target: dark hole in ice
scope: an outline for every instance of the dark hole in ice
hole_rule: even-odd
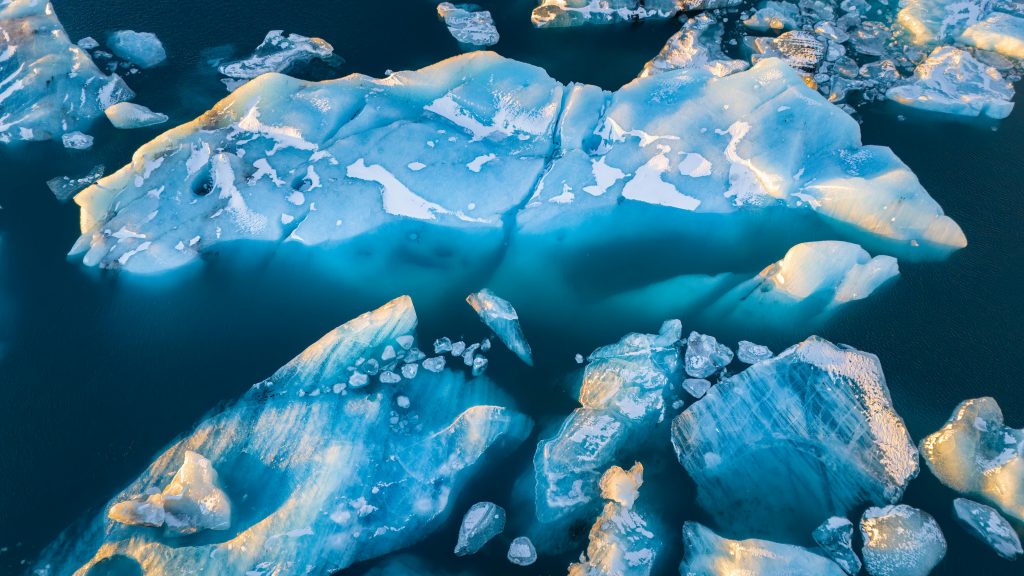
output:
[[[122,555],[114,555],[98,562],[89,569],[85,576],[145,576],[141,566],[135,559]]]

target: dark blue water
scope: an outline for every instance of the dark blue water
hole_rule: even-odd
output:
[[[77,237],[78,207],[57,202],[43,183],[53,176],[83,173],[98,162],[112,170],[128,162],[134,149],[163,130],[116,131],[97,123],[95,149],[70,153],[55,143],[0,150],[0,314],[5,353],[0,362],[0,548],[0,573],[12,573],[76,518],[96,511],[138,473],[162,447],[220,403],[235,398],[331,328],[403,291],[417,299],[423,341],[443,335],[483,336],[485,331],[461,299],[473,286],[450,286],[442,293],[416,284],[363,295],[299,268],[257,261],[234,267],[216,260],[186,277],[157,283],[86,270],[63,256]],[[1024,396],[1015,367],[1023,363],[1022,245],[1024,120],[1017,112],[997,128],[924,117],[898,122],[891,110],[867,110],[863,126],[865,142],[891,146],[967,234],[970,246],[942,264],[901,264],[902,277],[886,291],[848,308],[819,333],[880,356],[898,409],[916,440],[938,428],[961,399],[985,395],[997,397],[1012,426],[1024,426]],[[346,61],[337,74],[417,68],[460,52],[427,1],[269,0],[53,0],[72,39],[128,28],[156,32],[171,55],[168,65],[128,78],[141,103],[172,116],[168,126],[192,119],[226,94],[205,61],[210,51],[232,45],[239,55],[253,49],[271,28],[326,38]],[[669,22],[559,30],[534,30],[528,22],[533,0],[480,0],[494,15],[503,40],[494,48],[506,56],[539,65],[560,81],[584,81],[613,89],[630,80],[678,26]],[[490,372],[544,428],[575,407],[566,375],[577,368],[572,358],[629,331],[657,329],[624,318],[580,318],[581,326],[550,327],[524,314],[523,325],[537,353],[538,367],[530,372],[496,350]],[[949,539],[949,554],[935,574],[1020,574],[1020,566],[1004,562],[953,523],[950,492],[925,471],[910,486],[905,501],[935,515]],[[678,529],[684,519],[700,519],[685,472],[668,455],[664,464],[648,464],[648,477],[658,477],[642,494],[659,502],[655,507],[668,529],[660,573],[672,573],[681,556]],[[449,569],[526,574],[504,561],[504,547],[494,544],[472,559],[455,559],[450,553],[458,525],[450,523],[412,550]],[[515,474],[483,478],[455,503],[458,512],[480,497],[507,501]],[[542,560],[530,573],[559,574],[579,552]],[[761,341],[778,350],[808,335],[796,328]],[[511,459],[508,467],[526,471],[536,436]],[[723,334],[715,326],[684,325],[735,341],[746,334]]]

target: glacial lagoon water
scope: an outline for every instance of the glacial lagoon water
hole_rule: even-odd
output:
[[[96,512],[164,447],[217,406],[244,393],[330,329],[403,293],[416,301],[423,343],[444,335],[479,339],[488,333],[463,298],[480,287],[472,277],[452,286],[367,277],[362,285],[341,284],[301,263],[252,252],[243,259],[223,254],[200,268],[154,280],[86,269],[64,256],[77,236],[78,207],[57,202],[44,184],[54,176],[83,174],[97,162],[112,170],[128,162],[133,150],[167,128],[192,119],[226,94],[207,60],[217,54],[246,54],[273,28],[327,39],[346,61],[338,68],[311,66],[308,79],[417,68],[461,52],[427,1],[407,0],[390,4],[307,0],[288,7],[270,0],[107,2],[54,0],[55,7],[72,40],[128,28],[156,32],[168,50],[169,63],[128,78],[140,103],[171,116],[167,126],[120,132],[97,121],[95,149],[82,154],[51,143],[0,149],[0,285],[5,323],[0,324],[0,533],[0,572],[15,574],[67,525]],[[969,246],[940,263],[901,262],[901,278],[868,300],[851,304],[816,333],[879,355],[896,407],[916,441],[939,428],[960,400],[989,394],[998,400],[1011,427],[1024,425],[1024,398],[1014,369],[1023,359],[1020,230],[1023,122],[1019,111],[1000,123],[967,123],[880,106],[862,109],[864,141],[891,147],[967,235]],[[615,341],[628,331],[657,331],[658,321],[633,315],[580,316],[571,324],[551,325],[543,311],[558,302],[515,302],[537,366],[530,369],[496,345],[488,373],[538,423],[532,436],[495,472],[475,479],[453,504],[453,517],[431,536],[408,551],[451,573],[524,574],[503,556],[516,532],[515,510],[510,508],[507,532],[476,556],[457,559],[452,553],[461,512],[482,498],[506,504],[522,471],[530,469],[534,446],[574,407],[574,356]],[[670,21],[552,30],[535,30],[528,21],[533,0],[479,2],[492,11],[502,40],[493,48],[503,55],[540,66],[559,81],[583,81],[613,90],[632,79],[678,26]],[[952,509],[953,494],[924,469],[907,491],[903,501],[930,512],[943,528],[950,550],[934,574],[1015,574],[1020,566],[1002,561],[955,524]],[[646,462],[642,499],[656,503],[666,526],[679,527],[683,520],[708,520],[694,505],[695,490],[667,445],[661,461]],[[710,333],[732,346],[748,338],[778,351],[808,336],[802,327],[767,333],[682,319],[684,328]],[[657,574],[674,574],[683,551],[674,527],[657,564]],[[561,574],[579,551],[541,558],[533,573]],[[372,570],[377,560],[349,569],[353,574]]]

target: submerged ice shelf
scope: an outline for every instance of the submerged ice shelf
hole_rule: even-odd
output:
[[[93,566],[145,567],[146,576],[193,574],[313,574],[325,576],[348,565],[408,546],[426,536],[446,515],[450,504],[480,458],[495,445],[512,448],[527,436],[531,420],[507,406],[502,394],[485,378],[466,379],[461,373],[419,371],[415,377],[386,384],[382,373],[365,367],[389,356],[395,364],[414,357],[416,317],[411,301],[405,296],[336,328],[229,407],[211,416],[161,454],[140,477],[111,502],[101,516],[66,533],[45,552],[35,567],[43,576],[89,575]],[[203,504],[210,504],[213,479],[231,501],[228,514],[199,517],[193,528],[207,528],[185,538],[171,532],[171,508],[176,494],[202,495]],[[124,503],[152,497],[160,492],[169,533],[151,526],[161,523],[153,516],[138,522],[139,513],[153,511]],[[367,387],[347,387],[350,374],[372,372]],[[203,479],[203,461],[217,473]]]

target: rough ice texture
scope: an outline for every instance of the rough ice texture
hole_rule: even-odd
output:
[[[478,502],[470,507],[464,516],[460,525],[457,543],[453,552],[458,556],[476,554],[485,544],[504,530],[506,518],[505,509],[491,502]]]
[[[443,20],[452,36],[460,43],[475,47],[484,47],[496,44],[499,40],[499,35],[490,12],[470,4],[453,4],[449,2],[441,2],[437,7],[438,14]]]
[[[0,4],[0,143],[57,139],[64,134],[85,128],[110,105],[133,98],[134,94],[116,74],[107,76],[99,70],[85,51],[71,43],[48,1],[40,0],[2,0]]]
[[[598,494],[601,474],[627,451],[648,440],[664,419],[666,408],[673,400],[672,384],[678,384],[681,373],[679,346],[681,328],[678,321],[666,323],[660,334],[629,334],[618,343],[597,349],[589,357],[579,395],[580,405],[564,422],[554,437],[540,442],[534,457],[537,517],[542,523],[579,517],[593,508],[590,504]]]
[[[901,418],[894,412],[880,364],[876,356],[812,337],[715,385],[706,396],[687,408],[673,423],[672,438],[679,460],[697,483],[698,503],[720,524],[743,534],[800,540],[831,515],[845,515],[859,505],[897,502],[911,479],[918,473],[918,453]]]
[[[669,18],[684,8],[685,0],[540,0],[540,5],[533,10],[531,17],[533,24],[538,27],[565,27],[586,24],[602,24],[650,18]]]
[[[843,576],[843,572],[838,565],[826,558],[801,547],[758,539],[732,540],[720,537],[708,528],[695,522],[685,522],[683,529],[685,555],[679,571],[682,576],[700,576],[734,574],[765,576]]]
[[[202,421],[193,432],[170,446],[112,504],[160,492],[190,450],[208,458],[233,505],[227,530],[207,531],[184,538],[170,538],[155,528],[126,525],[106,519],[109,506],[99,518],[68,531],[45,551],[35,568],[43,575],[85,575],[100,562],[120,564],[151,576],[193,574],[257,574],[326,576],[355,562],[389,553],[425,537],[441,520],[474,465],[496,443],[515,446],[530,431],[528,418],[506,407],[494,385],[481,377],[468,381],[459,373],[421,371],[416,378],[388,385],[376,377],[365,387],[350,390],[345,384],[351,371],[412,339],[417,319],[410,300],[403,296],[332,331],[233,404]]]
[[[512,563],[521,566],[529,566],[536,562],[537,558],[537,552],[531,540],[527,537],[517,537],[511,543],[507,555],[507,559]]]
[[[578,563],[569,566],[568,576],[648,576],[651,572],[659,544],[644,517],[634,509],[639,489],[643,482],[643,466],[638,462],[629,471],[617,466],[610,467],[600,480],[601,495],[607,502],[601,514],[591,528],[588,547]]]
[[[945,556],[947,545],[940,528],[932,516],[918,509],[903,504],[878,508],[867,508],[861,520],[860,529],[864,542],[862,553],[866,571],[871,576],[927,576]]]
[[[921,453],[930,470],[942,482],[958,492],[983,498],[1017,521],[1024,521],[1024,430],[1013,429],[1004,424],[1003,415],[996,401],[988,396],[964,401],[956,408],[948,422],[939,430],[921,441]]]
[[[918,65],[909,83],[890,88],[885,94],[889,99],[911,107],[963,116],[985,116],[996,119],[1006,118],[1013,109],[1014,86],[994,68],[981,63],[968,52],[954,47],[944,46],[935,48],[924,62]]]
[[[1024,554],[1020,539],[1013,527],[1001,514],[992,507],[963,498],[956,498],[954,502],[954,510],[957,518],[968,532],[992,548],[1001,557],[1011,561]]]
[[[244,82],[265,73],[287,71],[292,65],[313,60],[330,58],[334,52],[333,46],[321,38],[311,38],[295,34],[284,35],[282,30],[273,30],[268,33],[263,41],[256,49],[252,55],[245,59],[220,65],[218,69],[228,79],[224,81],[230,90],[235,89]]]
[[[736,356],[742,362],[749,364],[755,364],[763,360],[769,359],[774,356],[773,352],[765,346],[756,344],[752,342],[741,340],[738,344]]]
[[[485,288],[484,290],[468,295],[467,301],[480,317],[485,324],[495,333],[502,342],[526,364],[532,366],[533,364],[532,352],[520,325],[518,314],[510,302],[501,298]]]
[[[860,572],[862,564],[852,547],[852,540],[854,529],[853,523],[844,517],[831,517],[814,530],[812,534],[814,540],[824,552],[850,576],[855,576]]]
[[[96,165],[86,175],[77,178],[66,176],[56,177],[47,181],[47,185],[51,191],[59,201],[66,202],[83,189],[99,180],[103,176],[105,169],[104,165]]]
[[[796,3],[768,0],[760,5],[753,15],[743,21],[744,26],[753,30],[761,32],[792,30],[798,28],[798,21],[800,14],[800,10]]]
[[[144,106],[129,102],[122,102],[109,107],[105,110],[105,114],[115,128],[124,129],[133,129],[151,126],[163,123],[168,120],[168,116],[164,114],[155,112]]]
[[[733,361],[734,354],[727,346],[719,343],[715,337],[692,332],[687,339],[686,351],[684,358],[686,373],[693,378],[706,378],[713,375]]]
[[[743,60],[734,60],[725,55],[721,48],[723,27],[707,14],[699,14],[685,23],[680,31],[670,37],[658,55],[644,66],[640,78],[672,70],[689,69],[703,69],[715,76],[725,76],[749,68],[749,63]]]
[[[909,32],[913,42],[923,45],[932,45],[953,42],[995,52],[1015,58],[1024,58],[1024,22],[1019,6],[1006,2],[965,2],[961,0],[907,0],[901,4],[898,20]]]
[[[166,60],[166,52],[162,44],[155,34],[148,32],[138,32],[130,30],[113,32],[108,38],[108,45],[111,51],[117,56],[144,69],[153,67],[160,64]]]

